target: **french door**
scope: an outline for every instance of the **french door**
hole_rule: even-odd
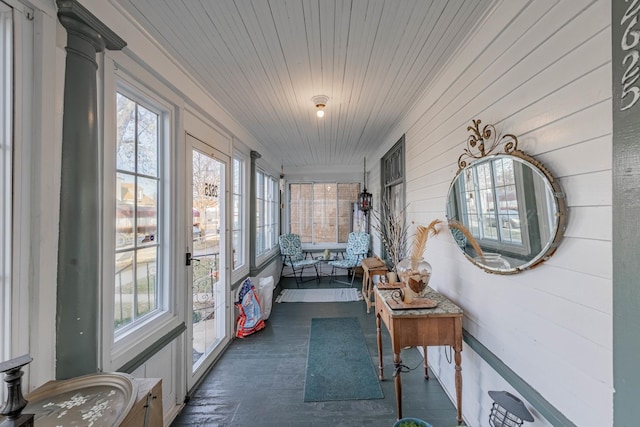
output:
[[[230,338],[229,325],[231,305],[227,273],[226,226],[226,187],[228,164],[228,157],[198,139],[188,135],[187,140],[190,154],[187,158],[189,174],[191,182],[188,192],[189,208],[187,229],[188,241],[187,256],[189,292],[189,309],[187,313],[188,340],[186,360],[189,367],[187,386],[190,390]]]

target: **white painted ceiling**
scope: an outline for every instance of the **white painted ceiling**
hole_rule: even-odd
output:
[[[364,157],[389,139],[391,131],[441,69],[455,50],[489,7],[491,0],[121,0],[116,0],[149,33],[194,76],[218,103],[270,151],[270,157],[280,160],[285,167],[361,165]],[[312,97],[320,94],[329,96],[324,118],[317,119]]]

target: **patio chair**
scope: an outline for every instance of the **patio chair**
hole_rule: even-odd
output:
[[[352,286],[355,277],[355,273],[354,269],[361,264],[361,261],[368,255],[370,240],[369,234],[364,232],[351,232],[348,237],[345,259],[330,261],[328,264],[332,266],[331,281],[334,281]],[[343,269],[347,270],[347,273],[351,272],[351,281],[347,282],[341,281],[336,279],[336,269]]]
[[[293,276],[296,280],[298,288],[301,282],[308,281],[302,279],[302,274],[305,268],[313,266],[316,272],[315,280],[319,281],[320,279],[317,267],[319,261],[314,259],[305,259],[302,248],[300,237],[299,235],[290,233],[279,236],[279,241],[280,251],[283,258],[283,263],[281,271],[281,277],[291,277],[291,275],[283,275],[283,273],[285,266],[291,267]],[[314,280],[312,278],[308,280]]]

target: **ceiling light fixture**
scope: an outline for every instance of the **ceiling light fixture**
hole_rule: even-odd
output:
[[[312,100],[314,104],[317,109],[316,113],[318,118],[322,118],[324,115],[324,109],[326,106],[328,100],[328,96],[324,95],[317,95],[312,98]]]

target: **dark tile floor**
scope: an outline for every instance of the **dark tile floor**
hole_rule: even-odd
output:
[[[375,320],[374,313],[367,314],[364,302],[317,303],[275,303],[275,295],[273,307],[265,329],[244,339],[235,339],[196,389],[172,426],[319,426],[370,426],[391,427],[396,420],[396,401],[393,378],[393,366],[389,337],[383,327],[383,348],[385,380],[381,384],[385,399],[321,402],[303,402],[306,361],[311,319],[315,317],[358,317],[374,366],[378,367]],[[456,409],[436,379],[424,380],[421,355],[415,347],[402,351],[403,363],[416,370],[402,374],[403,396],[403,416],[425,419],[435,427],[451,427],[456,425]],[[319,285],[313,281],[305,283],[300,287],[336,287],[344,285],[330,284],[325,277]],[[279,287],[288,288],[297,287],[292,279],[282,279]],[[354,285],[360,289],[361,283],[357,277]]]

